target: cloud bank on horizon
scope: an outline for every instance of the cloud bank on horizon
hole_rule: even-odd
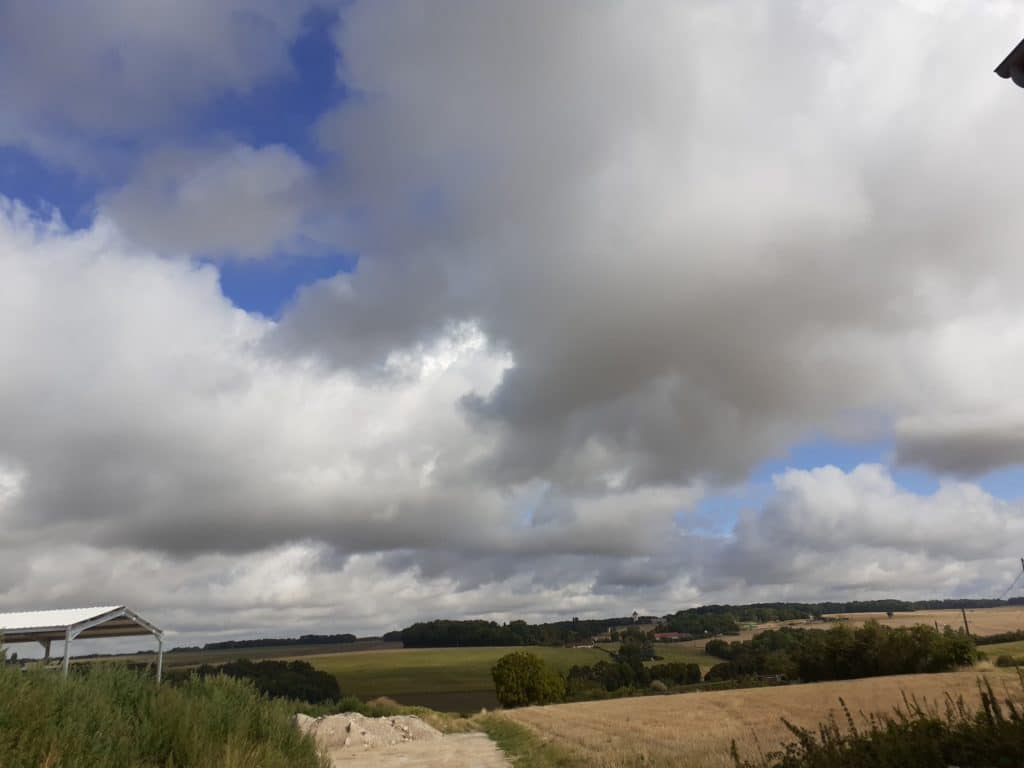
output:
[[[1024,98],[990,72],[1024,29],[1024,12],[1004,0],[869,3],[618,0],[606,3],[310,2],[153,2],[136,11],[109,0],[42,5],[11,0],[0,12],[0,609],[128,602],[187,638],[274,631],[381,631],[436,616],[534,617],[662,612],[701,602],[995,595],[1012,575],[1024,521],[1024,334],[1021,194]],[[270,266],[291,297],[265,312],[224,280],[228,270],[255,277]],[[309,279],[304,264],[344,253],[346,267]]]

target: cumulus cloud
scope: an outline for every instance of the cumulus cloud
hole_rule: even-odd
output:
[[[742,583],[756,589],[817,591],[821,594],[893,595],[893,585],[899,585],[900,594],[997,596],[1018,555],[1015,545],[1024,529],[1024,508],[1019,501],[1005,502],[969,483],[946,481],[931,495],[920,495],[899,488],[887,469],[878,465],[862,465],[847,473],[831,466],[812,470],[788,470],[774,478],[774,494],[761,510],[747,510],[709,565],[708,584]]]
[[[315,192],[313,170],[293,151],[277,144],[257,149],[240,144],[212,150],[163,150],[147,157],[140,172],[125,186],[108,197],[102,209],[127,236],[147,248],[166,253],[229,255],[247,258],[263,258],[280,251],[316,248],[308,218]]]
[[[46,155],[107,162],[89,147],[99,139],[159,146],[126,187],[105,195],[96,224],[76,233],[5,200],[0,207],[0,511],[0,605],[123,601],[162,608],[183,636],[201,636],[231,608],[224,632],[252,632],[282,623],[314,630],[379,630],[433,615],[527,616],[668,611],[693,602],[996,593],[1022,511],[961,479],[1024,460],[1022,342],[1020,177],[1009,160],[1021,153],[1024,100],[991,73],[1019,13],[1006,3],[676,2],[540,3],[370,2],[347,5],[336,34],[341,79],[356,95],[315,126],[326,164],[313,169],[288,147],[165,141],[167,130],[209,95],[284,75],[303,8],[242,2],[154,7],[147,14],[98,2],[67,8],[66,23],[80,33],[62,49],[32,4],[7,4],[0,13],[0,141],[28,142]],[[695,504],[809,433],[892,439],[896,463],[922,465],[945,479],[935,495],[902,491],[884,466],[780,473],[766,503],[714,537],[691,522]],[[221,294],[216,266],[164,256],[171,252],[262,257],[315,236],[324,218],[360,258],[356,271],[308,287],[278,322],[241,312]],[[60,565],[78,581],[46,579]]]
[[[64,1],[44,5],[27,0],[13,0],[0,6],[0,89],[5,107],[0,117],[0,141],[24,146],[47,158],[96,171],[110,171],[102,165],[117,155],[118,143],[150,139],[186,125],[191,111],[218,92],[245,92],[266,79],[293,76],[287,48],[300,32],[304,13],[318,3],[299,2],[283,4],[265,0],[231,0],[215,3],[194,0],[124,4],[110,0]]]
[[[1020,457],[1020,440],[1002,434],[980,455],[966,439],[962,453],[935,459],[920,444],[940,445],[950,436],[943,419],[973,406],[981,386],[952,387],[946,379],[967,376],[959,355],[1006,372],[984,398],[1001,412],[1021,378],[988,332],[1009,314],[1016,325],[1017,248],[1024,233],[1015,205],[1021,182],[1008,159],[1020,152],[1024,102],[991,74],[991,60],[1011,42],[1006,4],[873,5],[774,3],[752,10],[747,3],[517,3],[512,7],[449,3],[357,4],[337,30],[344,80],[367,97],[339,107],[319,125],[323,146],[344,160],[334,179],[340,202],[357,200],[370,211],[352,232],[364,273],[308,292],[275,334],[284,347],[353,367],[384,359],[396,345],[414,344],[465,316],[515,359],[496,391],[466,398],[471,414],[502,426],[502,449],[487,469],[498,482],[523,482],[537,476],[582,488],[595,476],[617,474],[628,487],[693,480],[738,481],[758,461],[811,432],[842,432],[859,419],[894,429],[903,458],[943,471],[974,472]],[[351,339],[347,329],[386,328]]]
[[[533,597],[585,584],[593,563],[670,552],[678,513],[700,498],[700,488],[610,490],[607,494],[571,495],[541,482],[502,490],[474,475],[473,469],[494,447],[494,437],[477,430],[459,403],[466,391],[489,391],[510,362],[471,325],[452,328],[444,338],[391,357],[388,376],[370,378],[309,363],[284,363],[261,343],[275,324],[236,309],[220,294],[215,268],[152,256],[102,221],[87,231],[69,232],[56,220],[41,220],[5,201],[0,218],[0,304],[11,321],[0,326],[0,354],[6,366],[0,385],[0,520],[3,526],[0,557],[15,573],[0,599],[3,604],[137,599],[146,606],[159,595],[172,607],[200,600],[183,626],[192,626],[209,607],[230,600],[241,606],[233,627],[251,627],[260,606],[295,603],[295,619],[315,621],[338,606],[337,589],[358,583],[356,563],[381,585],[402,583],[394,609],[372,622],[349,612],[353,625],[379,629],[384,617],[453,606],[437,594],[464,593],[460,611],[479,610],[498,591],[519,580]],[[67,581],[35,580],[59,562],[82,577]],[[530,603],[520,594],[508,609]],[[506,603],[492,600],[490,612]]]

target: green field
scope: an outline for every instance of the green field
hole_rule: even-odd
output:
[[[545,662],[565,674],[572,665],[590,665],[609,658],[619,647],[619,643],[606,643],[594,648],[528,647],[497,647],[402,649],[399,643],[385,643],[381,641],[359,641],[353,644],[264,647],[237,649],[183,651],[164,655],[167,669],[192,667],[204,664],[220,664],[240,658],[261,659],[302,659],[337,677],[343,694],[353,694],[364,700],[385,696],[404,704],[421,705],[448,712],[472,712],[497,706],[490,670],[501,656],[516,650],[526,650],[541,657]],[[656,644],[655,651],[662,659],[651,663],[679,662],[699,664],[704,672],[718,660],[703,652],[704,641],[695,642]],[[102,657],[91,661],[123,660],[138,663],[153,662],[152,654],[139,654],[125,657]]]
[[[985,653],[990,661],[995,661],[995,659],[1002,655],[1007,655],[1019,658],[1024,656],[1024,641],[1015,641],[1013,642],[1001,643],[989,645],[979,646],[979,650]]]
[[[655,651],[657,655],[662,657],[662,661],[651,662],[656,664],[673,662],[692,663],[698,664],[704,672],[721,660],[707,654],[704,650],[705,640],[694,642],[672,643],[660,643],[655,645]],[[607,646],[612,650],[617,650],[618,646]]]
[[[448,648],[414,649],[308,656],[304,659],[316,667],[336,676],[344,694],[353,694],[365,700],[383,695],[405,704],[423,705],[444,711],[476,711],[483,707],[492,708],[497,706],[490,670],[503,655],[516,650],[525,650],[540,656],[547,663],[563,672],[576,664],[592,664],[610,657],[598,649],[575,649],[544,647],[485,647],[480,648]]]
[[[608,652],[618,650],[618,644],[605,644],[601,648],[507,647],[411,649],[308,656],[304,660],[337,677],[343,693],[355,695],[365,700],[384,695],[404,704],[429,706],[442,711],[470,712],[497,706],[490,670],[501,656],[521,649],[535,654],[564,674],[572,665],[590,665],[610,658]],[[664,662],[677,661],[699,663],[704,670],[716,661],[698,648],[681,644],[666,644],[655,647]]]

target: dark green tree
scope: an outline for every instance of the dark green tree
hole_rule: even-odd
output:
[[[504,707],[512,707],[551,703],[560,701],[564,698],[566,689],[565,679],[556,671],[552,670],[536,655],[526,652],[514,652],[501,657],[492,669],[492,675],[498,700]]]

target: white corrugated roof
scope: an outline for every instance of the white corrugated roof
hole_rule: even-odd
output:
[[[108,606],[104,607],[96,607],[65,609],[24,612],[0,613],[0,632],[15,630],[24,630],[71,626],[103,615],[122,608],[124,606]]]

